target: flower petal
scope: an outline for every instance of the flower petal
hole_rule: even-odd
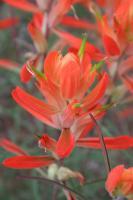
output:
[[[109,78],[107,74],[108,73],[104,73],[100,81],[92,91],[84,98],[83,103],[83,107],[87,108],[88,109],[89,109],[94,106],[95,106],[95,105],[97,102],[98,101],[101,99],[104,94],[107,87],[108,86]]]
[[[63,129],[63,130],[60,136],[58,142],[57,140],[57,144],[55,152],[60,158],[64,158],[68,156],[72,151],[74,147],[75,141],[74,143],[74,138],[72,134],[69,129]]]
[[[73,28],[91,29],[91,30],[96,29],[96,26],[94,24],[90,23],[89,22],[85,20],[75,19],[74,17],[70,16],[64,16],[61,21],[61,25],[62,24],[66,26],[69,26]]]
[[[53,81],[46,78],[46,80],[40,78],[39,80],[38,78],[39,83],[38,87],[40,91],[47,101],[48,102],[49,102],[56,107],[58,107],[59,110],[63,110],[64,108],[65,106],[66,108],[66,102],[64,98],[62,96],[62,94],[61,94],[59,85],[55,84]]]
[[[0,29],[3,29],[11,27],[14,25],[18,24],[19,22],[19,18],[15,17],[11,17],[9,18],[8,18],[0,20]]]
[[[28,83],[30,80],[32,76],[32,75],[27,69],[27,63],[25,63],[22,67],[20,74],[21,81],[25,83]]]
[[[44,53],[46,51],[47,45],[47,41],[44,35],[41,30],[38,29],[35,24],[34,21],[31,21],[28,25],[28,31],[34,43],[36,48],[39,53]]]
[[[82,42],[82,39],[75,36],[67,32],[65,32],[58,30],[54,30],[55,35],[56,34],[65,41],[67,42],[67,44],[74,48],[78,49],[78,51],[80,47]],[[95,47],[95,46],[88,42],[86,44],[86,51],[89,53],[90,57],[96,61],[98,61],[102,59],[103,59],[104,56],[103,55],[100,51],[100,50]]]
[[[10,69],[8,70],[13,69],[20,67],[19,66],[19,64],[11,60],[7,59],[3,59],[5,58],[1,59],[0,60],[0,67],[7,69]]]
[[[48,156],[16,156],[14,157],[8,158],[3,161],[3,165],[6,167],[17,169],[29,169],[41,167],[47,166],[53,163],[56,160],[52,157]]]
[[[107,180],[105,184],[106,184],[106,188],[107,190],[110,194],[116,189],[117,185],[119,182],[121,178],[122,174],[124,170],[124,165],[118,165],[118,166],[112,169],[108,176]]]
[[[104,141],[107,149],[117,150],[122,149],[120,150],[125,149],[132,148],[133,146],[133,137],[131,136],[123,135],[125,136],[111,137],[104,137]],[[80,139],[77,141],[77,145],[81,147],[90,148],[100,149],[101,147],[100,141],[98,137],[93,137],[91,138],[86,138]]]
[[[56,23],[59,23],[61,19],[70,9],[72,4],[72,0],[59,0],[61,1],[56,1],[58,2],[54,5],[56,6],[53,6],[49,15],[49,26],[52,27],[56,25]]]
[[[56,141],[56,140],[49,136],[50,135],[45,134],[39,139],[38,143],[40,148],[48,149],[49,150],[53,152],[55,151],[57,142]]]
[[[107,35],[103,35],[103,42],[106,50],[109,55],[113,56],[120,55],[120,49],[118,45],[117,44],[114,39]]]
[[[18,146],[10,141],[10,140],[3,138],[1,138],[0,141],[0,147],[1,147],[8,151],[12,153],[15,153],[17,155],[27,155],[27,153],[22,149]]]
[[[22,107],[29,112],[34,116],[43,122],[51,126],[55,127],[51,119],[51,115],[53,115],[57,113],[57,112],[56,108],[34,97],[26,92],[22,89],[18,87],[12,91],[12,95],[14,100]]]
[[[110,26],[108,22],[108,19],[106,15],[104,15],[98,22],[99,30],[101,33],[103,41],[104,46],[107,52],[110,56],[115,56],[120,54],[121,53],[120,51],[119,42],[117,36],[114,32],[113,28],[111,27]]]
[[[14,0],[3,0],[3,1],[11,6],[12,6],[25,11],[35,13],[40,11],[38,7],[32,3],[31,3],[26,0],[20,0],[22,1]]]
[[[76,58],[73,53],[69,53],[63,58],[62,63],[62,67],[60,79],[61,79],[61,90],[63,97],[67,99],[72,98],[75,96],[78,91],[78,86],[80,79],[81,73],[79,64],[76,59]]]
[[[52,51],[54,52],[50,52],[47,56],[45,60],[44,67],[44,72],[47,78],[51,80],[53,82],[54,80],[54,83],[57,83],[58,81],[61,68],[61,64],[62,56],[58,51]]]
[[[20,74],[21,81],[25,83],[29,82],[32,76],[33,76],[32,72],[28,71],[30,70],[29,67],[32,67],[37,68],[38,65],[40,60],[40,56],[38,55],[35,56],[30,59],[22,66]]]

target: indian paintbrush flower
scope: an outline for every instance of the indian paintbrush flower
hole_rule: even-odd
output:
[[[126,168],[125,169],[123,165],[119,165],[112,169],[108,176],[106,183],[106,188],[108,192],[109,192],[112,197],[125,197],[130,200],[132,200],[133,198],[133,167]]]

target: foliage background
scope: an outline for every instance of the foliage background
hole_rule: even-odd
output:
[[[21,82],[17,71],[14,72],[0,68],[0,137],[6,137],[11,139],[15,143],[19,145],[32,154],[43,154],[43,151],[38,148],[35,134],[43,133],[49,131],[51,135],[58,136],[58,131],[54,132],[54,131],[37,120],[17,105],[13,100],[11,96],[11,92],[13,88],[18,85],[23,85],[28,91],[33,92],[38,95],[33,83],[24,86]],[[0,200],[30,200],[28,199],[36,200],[53,200],[55,199],[64,200],[65,198],[61,189],[46,182],[24,180],[17,178],[20,175],[36,175],[35,170],[15,170],[4,168],[1,164],[0,169]],[[18,62],[22,66],[26,59],[25,53],[34,49],[32,42],[28,34],[26,26],[31,18],[31,14],[20,11],[0,3],[0,18],[3,18],[16,15],[20,17],[20,24],[11,28],[4,30],[0,30],[0,58],[8,58]],[[106,176],[105,168],[101,151],[97,150],[76,148],[70,157],[65,161],[65,165],[74,170],[78,170],[83,173],[88,181],[99,179]],[[118,105],[107,113],[105,117],[101,120],[100,124],[105,136],[116,136],[122,134],[131,134],[132,123],[130,118],[120,118],[118,113],[122,108],[122,106]],[[82,189],[77,182],[72,180],[73,181],[69,181],[69,186],[81,193],[89,199],[102,200],[108,200],[110,198],[104,188],[104,181],[91,184],[86,184]],[[133,165],[132,158],[133,152],[131,149],[126,151],[110,151],[109,155],[112,167],[116,165],[124,163],[127,167]],[[86,11],[78,6],[76,8],[78,15],[89,20],[93,20],[92,16]],[[9,156],[10,154],[2,149],[0,149],[0,161]],[[80,36],[82,32],[79,30],[68,29],[73,33]],[[95,130],[88,133],[93,136],[97,134]],[[55,38],[52,36],[49,41],[50,46]],[[89,31],[90,38],[93,38],[93,34]],[[91,42],[95,42],[91,39]]]

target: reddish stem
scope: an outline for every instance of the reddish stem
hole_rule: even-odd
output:
[[[101,128],[100,127],[92,114],[89,114],[93,122],[95,123],[97,131],[100,141],[102,149],[102,151],[103,155],[106,168],[107,172],[107,174],[110,172],[111,168],[108,154],[107,149],[105,144],[104,139]]]

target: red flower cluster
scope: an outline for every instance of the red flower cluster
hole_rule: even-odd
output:
[[[109,192],[111,196],[116,197],[125,197],[130,200],[132,200],[133,198],[133,167],[131,167],[127,169],[125,169],[123,165],[120,165],[112,169],[108,176],[106,183],[106,188],[108,192]]]
[[[56,151],[59,156],[62,157],[68,156],[74,147],[74,145],[79,138],[86,135],[90,129],[94,125],[88,113],[92,113],[96,119],[101,118],[105,112],[100,103],[100,100],[105,92],[105,90],[108,84],[108,76],[106,72],[102,73],[100,79],[92,91],[88,93],[88,89],[96,79],[98,75],[95,69],[93,69],[90,60],[89,56],[86,52],[82,58],[76,53],[71,52],[67,53],[64,57],[59,53],[55,51],[48,54],[45,60],[44,69],[44,73],[40,73],[34,68],[29,66],[28,70],[36,77],[37,81],[37,85],[39,90],[45,98],[45,101],[40,100],[30,95],[21,89],[17,87],[12,93],[14,100],[25,109],[40,120],[49,125],[53,127],[61,130],[61,135],[58,142]],[[63,145],[62,150],[59,149],[61,143]]]

